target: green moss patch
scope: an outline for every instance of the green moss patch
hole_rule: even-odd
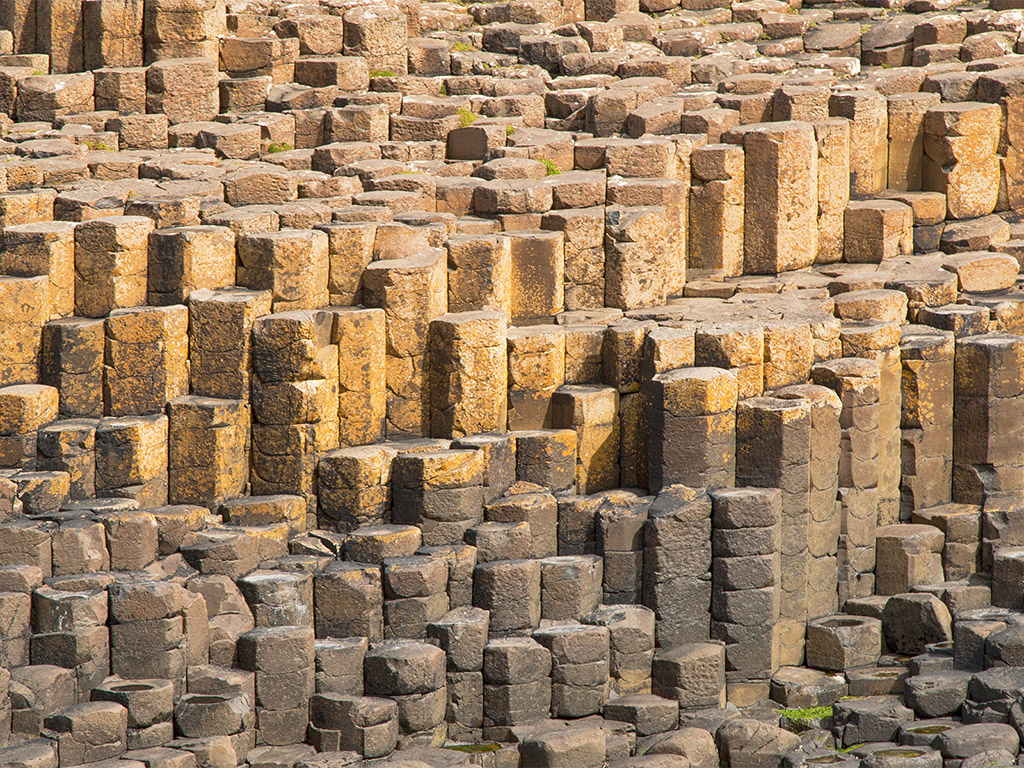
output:
[[[833,716],[833,706],[819,706],[817,707],[775,710],[775,713],[787,719],[797,721],[805,721],[821,719]]]
[[[501,745],[496,743],[485,743],[483,744],[459,744],[444,747],[450,750],[473,754],[496,752],[501,749]]]

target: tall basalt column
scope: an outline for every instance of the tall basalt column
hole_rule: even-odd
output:
[[[666,295],[680,295],[685,285],[688,255],[687,228],[689,220],[688,207],[689,199],[690,159],[693,143],[685,136],[675,136],[674,158],[668,165],[675,164],[676,169],[671,178],[615,178],[616,162],[608,173],[609,177],[606,189],[606,200],[609,208],[655,206],[664,209],[667,234],[659,260],[664,271],[661,277]]]
[[[334,318],[327,312],[301,310],[267,315],[257,319],[253,326],[253,370],[251,393],[252,421],[252,464],[250,481],[253,493],[259,495],[290,494],[304,496],[309,514],[315,514],[317,501],[315,479],[317,454],[338,448],[338,348],[330,343]]]
[[[46,323],[42,330],[41,383],[57,388],[60,393],[60,414],[66,417],[99,417],[103,415],[103,394],[105,339],[105,320],[77,318],[63,318]]]
[[[393,498],[392,521],[396,524],[419,526],[424,546],[435,546],[462,543],[466,531],[483,520],[483,452],[470,449],[457,450],[431,450],[398,454],[392,465],[392,490]]]
[[[0,387],[0,467],[35,471],[37,459],[38,429],[57,419],[59,392],[54,387],[32,384]]]
[[[506,335],[507,343],[508,386],[507,429],[512,430],[551,428],[552,423],[552,399],[555,391],[565,383],[566,331],[560,326],[548,325],[509,329]]]
[[[780,604],[783,592],[780,560],[782,541],[785,537],[780,524],[785,516],[781,492],[775,489],[734,488],[712,492],[712,637],[725,642],[727,692],[731,700],[738,701],[761,698],[748,692],[767,690],[769,677],[778,669],[781,659],[780,644],[787,625],[780,620]]]
[[[447,305],[447,272],[444,251],[433,249],[405,259],[377,261],[371,264],[364,272],[364,300],[367,305],[385,310],[387,344],[386,375],[388,392],[387,405],[387,435],[427,436],[430,432],[430,403],[428,349],[430,321],[446,313]]]
[[[394,449],[376,445],[343,448],[321,454],[317,463],[318,524],[321,528],[346,532],[365,524],[382,524],[389,516],[391,505],[391,465],[396,454]]]
[[[604,207],[599,207],[563,209],[546,213],[542,220],[542,229],[561,231],[564,235],[564,301],[566,310],[574,310],[603,307],[605,294],[605,254],[604,250],[605,216]],[[452,253],[451,244],[448,252]]]
[[[815,365],[811,372],[814,383],[834,389],[843,404],[840,416],[841,444],[839,467],[839,489],[841,532],[839,539],[838,563],[839,569],[838,600],[840,609],[848,598],[872,595],[874,588],[874,546],[878,520],[879,432],[879,413],[880,367],[876,361],[857,358],[841,358]]]
[[[25,607],[25,614],[33,614],[33,632],[29,644],[31,664],[35,666],[50,665],[64,668],[70,671],[73,689],[70,693],[72,702],[89,700],[92,688],[102,683],[111,671],[111,629],[107,626],[108,610],[108,596],[102,591],[72,593],[41,586],[33,595],[34,608]],[[30,663],[29,659],[12,654],[9,646],[5,655],[13,660],[12,667]],[[11,637],[5,637],[5,645],[13,645],[18,638],[13,631]],[[75,615],[74,626],[68,626],[65,616]],[[54,698],[61,700],[59,691]]]
[[[926,112],[940,103],[941,99],[936,93],[902,93],[889,96],[887,100],[888,129],[888,188],[895,190],[921,190],[923,170],[924,120]]]
[[[153,581],[140,581],[135,583],[112,585],[108,591],[110,609],[110,672],[124,679],[168,679],[174,683],[175,699],[184,692],[184,675],[187,666],[182,594],[185,590],[179,585]]]
[[[814,129],[809,123],[789,121],[746,126],[743,134],[744,166],[744,272],[754,274],[772,274],[805,267],[813,263],[818,251],[818,183],[817,178],[818,150]]]
[[[96,491],[107,497],[135,498],[141,508],[157,507],[166,504],[168,479],[168,418],[161,413],[143,417],[127,417],[103,419],[98,424],[95,439],[95,479]]]
[[[757,322],[729,321],[720,323],[704,323],[696,330],[694,342],[694,361],[696,365],[727,369],[735,373],[737,381],[737,398],[743,399],[762,395],[765,382],[765,361],[770,359],[770,351],[765,349],[765,329]]]
[[[901,394],[900,319],[892,322],[844,322],[840,333],[844,356],[875,360],[879,365],[878,458],[878,508],[879,524],[892,524],[899,521],[901,468],[900,464],[901,448]]]
[[[240,285],[256,290],[269,290],[272,294],[274,311],[314,309],[328,304],[329,257],[328,236],[322,231],[291,229],[245,235],[238,240],[237,247],[238,259],[237,280]]]
[[[670,225],[672,221],[669,209],[660,206],[610,207],[605,208],[605,305],[627,310],[660,305],[666,300],[670,283],[665,249],[672,236]]]
[[[953,501],[981,505],[994,498],[1019,494],[1024,488],[1024,401],[1024,336],[987,334],[957,339],[954,364],[953,445]]]
[[[619,468],[620,428],[618,411],[619,392],[611,387],[586,387],[568,385],[557,390],[553,398],[553,425],[557,428],[570,428],[576,432],[577,440],[575,487],[578,493],[587,494],[617,488],[619,484]]]
[[[689,195],[688,260],[690,268],[723,270],[725,275],[736,276],[743,273],[744,205],[744,154],[741,147],[724,144],[713,144],[694,150],[691,154],[691,169],[693,180]]]
[[[48,54],[50,59],[50,71],[55,74],[82,71],[84,62],[84,29],[81,3],[64,0],[37,0],[36,13],[37,37],[37,51]]]
[[[39,373],[42,348],[42,329],[50,314],[47,277],[18,278],[14,277],[0,277],[0,386],[36,383]]]
[[[844,224],[845,212],[850,196],[849,176],[850,172],[850,122],[843,118],[831,118],[813,123],[817,143],[818,157],[818,208],[817,212],[818,244],[816,263],[834,263],[842,260],[844,248]]]
[[[947,503],[951,498],[951,480],[953,449],[953,409],[954,335],[950,332],[912,324],[901,329],[902,393],[901,454],[902,474],[900,518],[906,522],[915,510]]]
[[[656,327],[652,321],[622,319],[605,327],[602,349],[603,383],[616,388],[619,393],[618,411],[620,426],[620,477],[622,487],[647,487],[647,430],[645,426],[644,404],[648,396],[640,389],[649,385],[641,371],[647,332]],[[661,372],[693,364],[692,348],[688,360],[666,366]]]
[[[156,229],[149,235],[150,253],[148,272],[148,289],[147,302],[151,305],[161,305],[185,303],[193,292],[204,289],[211,290],[232,286],[236,279],[236,237],[230,228],[217,226],[181,226]]]
[[[841,526],[840,508],[837,496],[841,440],[840,416],[842,408],[841,400],[832,389],[812,384],[802,384],[783,388],[774,393],[777,398],[809,403],[811,424],[810,445],[810,486],[808,503],[810,515],[807,528],[808,562],[807,597],[807,614],[810,620],[835,613],[837,609],[837,586],[838,580],[837,557]]]
[[[339,422],[339,443],[343,445],[368,445],[384,439],[386,428],[387,391],[386,386],[386,319],[383,310],[352,307],[343,307],[331,310],[335,319],[332,340],[338,346]]]
[[[808,612],[807,598],[810,559],[808,537],[810,523],[811,457],[811,405],[808,401],[771,398],[750,398],[737,405],[737,454],[736,477],[737,485],[781,489],[781,534],[779,551],[780,577],[777,586],[780,657],[783,664],[798,665],[803,661],[804,628]]]
[[[527,230],[509,232],[510,265],[509,280],[509,312],[516,323],[525,325],[548,321],[564,310],[564,234],[557,231]]]
[[[644,528],[643,604],[655,611],[657,617],[656,634],[658,644],[665,648],[682,643],[700,642],[708,639],[710,628],[712,547],[712,503],[707,491],[678,484],[660,493],[650,508]]]
[[[315,691],[315,641],[313,628],[306,626],[277,626],[253,629],[241,635],[238,641],[238,659],[240,667],[254,674],[257,695],[255,703],[256,726],[256,738],[261,744],[278,745],[292,744],[303,740],[306,734],[309,713],[308,700]]]
[[[113,216],[83,222],[75,228],[75,313],[81,316],[99,318],[118,308],[141,306],[147,302],[148,238],[154,227],[153,220],[143,216]]]
[[[82,7],[83,26],[84,32],[83,49],[84,69],[91,70],[106,67],[130,67],[141,66],[143,62],[143,0],[84,0]]]
[[[95,497],[95,437],[98,421],[94,419],[61,419],[37,430],[38,470],[68,472],[70,489],[69,495],[72,500],[85,500]]]
[[[871,197],[885,189],[887,181],[888,137],[888,105],[884,96],[872,89],[859,89],[835,93],[830,97],[829,108],[831,116],[848,118],[850,126],[850,194],[855,200]]]
[[[38,4],[37,0],[1,0],[0,5],[0,22],[4,28],[12,31],[14,39],[14,45],[13,52],[18,54],[33,53],[37,50],[37,12]]]
[[[448,282],[448,308],[452,313],[485,310],[494,310],[508,316],[511,309],[511,245],[508,237],[500,234],[480,235],[457,235],[450,236],[445,245],[449,267]]]

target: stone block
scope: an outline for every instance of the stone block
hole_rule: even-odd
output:
[[[68,222],[40,222],[7,227],[4,231],[4,251],[0,261],[0,272],[6,275],[21,277],[46,276],[49,284],[49,306],[53,316],[66,317],[74,314],[75,264],[75,224]]]
[[[75,314],[86,317],[104,317],[113,310],[145,305],[146,301],[148,254],[148,237],[154,227],[151,220],[142,216],[116,216],[83,222],[75,228]]]
[[[168,464],[169,499],[172,504],[199,504],[212,507],[243,493],[248,479],[249,409],[245,402],[233,400],[223,400],[187,395],[168,401],[169,429]]]
[[[736,376],[730,372],[709,368],[677,369],[652,378],[647,409],[647,423],[650,430],[649,455],[649,480],[652,489],[661,489],[677,483],[699,487],[727,487],[734,483]]]
[[[508,347],[508,429],[543,429],[552,426],[552,399],[554,392],[565,382],[565,352],[566,334],[560,327],[539,327],[515,328],[508,331],[506,335]]]
[[[0,350],[0,381],[5,385],[37,383],[39,374],[41,347],[41,330],[49,315],[48,296],[49,291],[47,277],[28,278],[0,277]]]
[[[109,314],[106,324],[106,348],[104,374],[104,412],[111,416],[145,415],[163,410],[169,400],[185,394],[188,389],[188,311],[182,304],[159,308],[116,309]]]
[[[655,655],[652,669],[653,681],[652,690],[655,695],[677,701],[682,710],[721,706],[725,696],[725,654],[723,645],[716,643],[692,643],[666,648]]]
[[[326,234],[316,230],[289,230],[245,235],[238,242],[239,269],[238,283],[253,290],[267,290],[271,292],[274,312],[302,309],[315,309],[328,303],[329,254]]]
[[[189,364],[191,393],[199,396],[246,401],[250,392],[251,348],[251,330],[257,317],[270,313],[272,302],[270,293],[236,289],[224,291],[197,290],[191,293],[189,299]]]
[[[185,302],[193,291],[204,289],[210,290],[232,286],[235,281],[235,235],[227,227],[196,226],[192,227],[173,227],[154,230],[150,235],[150,254],[148,272],[148,304],[153,305],[178,304]]]
[[[508,371],[505,334],[505,317],[496,310],[447,314],[431,322],[428,355],[430,367],[431,434],[439,437],[458,438],[468,435],[502,430],[507,420],[507,399],[505,394]]]

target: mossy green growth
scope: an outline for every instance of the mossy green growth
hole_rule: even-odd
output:
[[[561,174],[561,171],[555,162],[549,159],[541,158],[540,161],[545,165],[546,169],[546,175],[548,176],[557,175]]]
[[[95,142],[85,141],[84,143],[88,149],[95,151],[112,151],[110,147],[106,143],[102,141]]]
[[[448,96],[448,89],[446,84],[442,83],[439,89],[439,96]]]
[[[474,46],[466,42],[462,41],[458,41],[453,43],[451,47],[451,51],[462,52],[472,51],[476,50]]]
[[[501,749],[501,745],[496,743],[484,743],[482,744],[462,744],[447,746],[445,748],[450,750],[473,754],[496,752]]]
[[[821,706],[806,708],[799,708],[775,710],[775,713],[780,715],[785,718],[794,721],[805,721],[821,719],[833,716],[833,707],[831,706]]]
[[[466,127],[468,126],[478,119],[478,115],[467,109],[462,108],[457,110],[457,114],[459,115],[461,127]]]
[[[505,129],[505,132],[506,136],[512,136],[516,131],[516,127],[511,125],[507,125]]]
[[[273,142],[268,145],[267,151],[269,154],[287,151],[291,151],[293,147],[290,143],[286,142],[279,143]]]
[[[928,735],[936,735],[944,732],[952,728],[952,725],[933,725],[931,726],[926,726],[916,727],[909,729],[907,729],[917,733]]]
[[[373,70],[370,74],[371,79],[381,77],[395,77],[396,75],[395,71],[384,69],[376,69],[378,70]]]
[[[835,750],[839,753],[850,753],[864,746],[864,743],[857,743],[841,749]]]

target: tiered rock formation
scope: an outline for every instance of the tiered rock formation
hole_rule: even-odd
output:
[[[1024,721],[1024,294],[1018,289],[1024,213],[1024,15],[1013,0],[816,2],[793,0],[514,0],[473,4],[347,0],[0,0],[0,768],[340,768],[365,761],[492,768],[787,768],[823,763],[880,768],[1013,766]]]

